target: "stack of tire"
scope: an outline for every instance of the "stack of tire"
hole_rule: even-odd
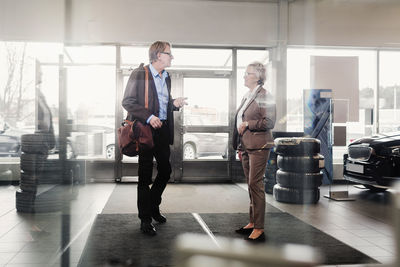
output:
[[[278,155],[277,160],[278,169],[276,173],[276,184],[273,189],[273,194],[275,199],[280,202],[299,204],[314,204],[318,202],[320,198],[320,192],[319,187],[322,183],[323,174],[321,170],[324,165],[324,157],[319,154],[320,150],[320,140],[313,138],[297,137],[291,138],[279,138],[275,139],[275,151]]]
[[[20,188],[16,193],[16,207],[17,211],[22,212],[34,213],[39,212],[52,212],[61,210],[63,205],[64,195],[62,188],[57,186],[62,183],[62,167],[58,159],[48,159],[48,153],[50,148],[48,140],[55,137],[47,133],[35,133],[33,134],[26,134],[21,136],[21,148],[22,152],[20,159],[20,167],[21,171],[20,180]]]
[[[275,147],[271,148],[264,178],[265,190],[265,192],[269,194],[273,194],[273,187],[275,186],[276,182],[276,173],[278,168],[277,165],[277,155],[275,152]]]

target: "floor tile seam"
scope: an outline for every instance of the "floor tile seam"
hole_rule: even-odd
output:
[[[337,239],[350,247],[351,247],[357,251],[368,256],[373,259],[379,262],[381,262],[376,258],[381,256],[375,256],[369,255],[358,248],[363,247],[375,247],[376,249],[376,246],[366,246],[358,245],[354,245],[350,243],[346,240],[341,240],[343,239],[335,238]],[[341,266],[343,265],[338,265]]]
[[[13,259],[17,257],[17,255],[21,252],[16,252],[18,253],[14,253],[14,255],[10,258],[8,262],[6,262],[4,266],[6,266],[11,263]]]
[[[362,238],[389,238],[392,236],[388,236],[376,230],[371,228],[372,229],[362,229],[361,231],[371,233],[371,232],[379,234],[380,235],[368,235],[360,234],[360,231],[359,229],[346,229],[348,230],[354,234]]]
[[[6,266],[11,263],[14,258],[18,256],[18,254],[22,253],[24,248],[28,246],[30,242],[26,242],[24,246],[22,246],[22,248],[17,252],[15,254],[6,264],[5,266]]]
[[[14,228],[23,223],[21,222],[23,221],[18,221],[18,223],[13,226],[7,231],[0,236],[0,241],[1,243],[1,239],[6,235],[11,232]]]
[[[371,246],[359,245],[356,249],[363,253],[376,260],[379,260],[375,257],[386,257],[395,256],[392,252],[388,251],[376,246]],[[383,250],[385,252],[391,254],[389,255],[372,255],[368,254],[368,251],[365,251],[364,253],[363,249],[369,249],[367,248],[372,248],[376,250],[377,248]]]
[[[386,223],[378,218],[374,217],[373,217],[367,212],[362,211],[355,209],[357,210],[351,210],[352,212],[358,214],[356,215],[360,215],[364,217],[367,217],[375,221],[385,224]],[[331,203],[335,203],[335,205],[337,205],[348,210],[350,209],[345,205],[344,204],[345,202],[336,201]]]
[[[394,252],[389,250],[384,247],[381,246],[383,245],[375,245],[378,247],[390,253],[392,254],[390,255],[396,256],[396,252],[395,250]],[[396,250],[396,248],[394,249]]]

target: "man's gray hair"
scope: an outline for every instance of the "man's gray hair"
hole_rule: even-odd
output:
[[[150,46],[149,51],[149,57],[150,63],[157,61],[158,57],[158,53],[160,53],[164,51],[167,46],[171,47],[170,43],[165,41],[156,41]]]
[[[256,61],[249,64],[248,67],[253,67],[255,71],[255,73],[258,79],[258,84],[263,85],[265,82],[267,77],[266,70],[266,66],[265,66],[260,62]]]

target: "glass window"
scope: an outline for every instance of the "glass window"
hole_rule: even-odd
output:
[[[115,65],[116,57],[116,48],[113,46],[69,46],[64,48],[64,62],[67,63],[79,64],[77,63],[86,64],[108,64]]]
[[[232,58],[231,60],[232,53],[230,49],[212,49],[180,48],[176,48],[172,47],[172,53],[174,57],[171,69],[182,69],[189,70],[194,69],[221,70],[231,70],[232,62]],[[121,47],[122,66],[125,67],[132,68],[142,63],[149,64],[148,47]]]
[[[68,116],[72,121],[72,130],[70,138],[77,157],[82,158],[113,159],[114,157],[113,153],[115,146],[114,116],[115,108],[115,67],[110,66],[92,65],[90,66],[71,66],[67,68]]]
[[[147,64],[149,63],[148,48],[149,47],[142,47],[130,46],[128,47],[121,47],[121,66],[125,68],[134,68],[135,66],[139,66],[142,63]]]
[[[210,126],[228,126],[229,84],[229,79],[223,78],[184,78],[184,96],[188,98],[188,105],[184,107],[184,126],[203,126],[205,125]]]
[[[183,135],[183,156],[184,160],[207,159],[216,159],[218,160],[227,159],[228,151],[228,133],[194,133],[190,132]]]
[[[67,115],[72,125],[71,132],[68,139],[71,144],[74,154],[77,158],[104,159],[114,159],[115,139],[114,125],[115,99],[116,88],[115,75],[115,47],[109,46],[74,46],[64,48],[64,61],[72,64],[66,64],[67,74],[66,73],[67,98]]]
[[[49,106],[55,96],[54,92],[58,92],[58,71],[54,72],[48,68],[41,68],[37,62],[42,63],[42,62],[57,61],[59,56],[62,51],[62,44],[56,43],[37,43],[15,42],[0,42],[0,161],[4,161],[7,158],[18,163],[21,152],[21,135],[34,132],[35,128],[35,98],[40,90],[43,97]],[[19,170],[12,167],[11,180],[19,180]],[[45,89],[51,86],[51,94]]]
[[[232,51],[229,49],[199,49],[177,48],[172,48],[172,52],[174,56],[173,64],[173,68],[184,69],[218,69],[231,70],[232,62],[231,63]]]
[[[358,91],[359,98],[355,100],[359,106],[357,115],[358,119],[344,122],[346,129],[346,144],[359,137],[372,134],[372,127],[369,117],[374,107],[373,93],[376,87],[376,52],[367,50],[322,49],[311,49],[289,48],[287,54],[287,131],[303,131],[303,90],[311,88],[311,71],[312,65],[311,61],[313,56],[338,57],[357,57],[358,61]],[[333,92],[333,104],[338,107],[342,106],[347,107],[351,105],[350,99],[342,97],[335,97],[335,92]],[[333,148],[334,157],[334,161],[341,161],[344,149]],[[341,114],[346,118],[351,117],[347,114]],[[339,122],[338,126],[343,126]]]
[[[380,54],[380,60],[379,71],[380,75],[379,84],[379,132],[383,133],[400,130],[400,78],[399,74],[400,62],[400,51],[382,51]]]

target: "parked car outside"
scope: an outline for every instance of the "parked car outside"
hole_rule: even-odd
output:
[[[22,134],[24,134],[28,133],[28,132],[15,128],[8,124],[7,122],[3,121],[0,126],[0,157],[19,157],[21,154],[21,147],[20,138]]]
[[[107,159],[114,159],[115,141],[115,131],[113,127],[102,125],[73,124],[70,129],[71,131],[69,139],[73,145],[75,153],[78,157],[96,157],[94,158],[104,157]]]
[[[391,133],[379,134],[369,137],[360,138],[348,145],[348,154],[344,155],[343,175],[346,180],[362,184],[367,188],[374,191],[384,191],[395,181],[400,181],[400,132],[393,132]]]
[[[12,126],[6,122],[2,122],[0,126],[0,157],[21,157],[21,136],[24,134],[30,134],[34,132],[34,128],[27,128],[19,129]],[[67,139],[67,159],[71,159],[76,157],[76,155],[71,140]],[[58,136],[56,136],[56,146],[48,152],[51,158],[59,153]]]
[[[227,158],[228,152],[228,134],[222,133],[187,133],[183,135],[183,159],[196,159],[200,157],[215,156],[222,156],[222,158]]]

